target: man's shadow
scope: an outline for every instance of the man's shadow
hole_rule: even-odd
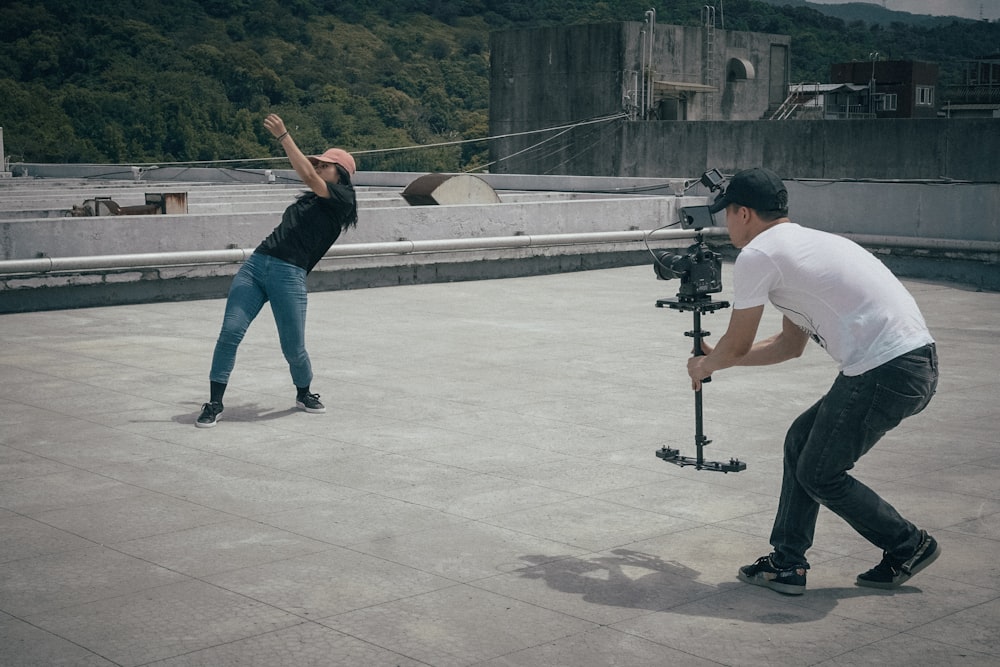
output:
[[[698,571],[675,561],[666,561],[657,556],[626,549],[615,549],[611,554],[585,558],[533,555],[521,556],[529,565],[513,572],[527,579],[543,579],[549,587],[563,593],[579,595],[586,602],[602,605],[657,611],[667,610],[714,594],[749,587],[744,583],[737,581],[715,585],[696,582]],[[919,589],[905,587],[891,591],[855,587],[817,589],[807,592],[810,604],[802,606],[804,614],[780,613],[764,614],[759,605],[701,605],[698,613],[710,613],[716,618],[759,623],[812,622],[817,614],[825,616],[836,607],[840,600],[865,596],[911,593]],[[794,601],[795,597],[771,593],[782,598]]]

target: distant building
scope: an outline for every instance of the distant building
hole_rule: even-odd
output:
[[[797,119],[816,120],[837,120],[887,118],[937,118],[938,70],[937,64],[915,61],[880,61],[876,60],[835,64],[831,68],[830,83],[802,83],[791,85],[787,99],[770,118],[777,120]]]
[[[855,98],[863,104],[867,102],[868,112],[879,118],[937,118],[937,106],[938,66],[933,63],[917,61],[880,61],[876,60],[834,64],[831,68],[831,83],[848,84],[867,87],[866,93]]]
[[[964,62],[964,82],[959,85],[945,87],[942,91],[941,115],[950,118],[1000,118],[1000,53]]]
[[[491,33],[490,112],[490,135],[512,135],[617,114],[630,120],[712,121],[759,120],[778,107],[787,95],[790,41],[788,36],[717,29],[714,8],[705,6],[702,27],[657,25],[651,9],[645,21],[514,30]],[[539,140],[534,135],[492,144],[499,155],[511,155]]]
[[[869,93],[869,86],[846,83],[801,83],[790,86],[788,96],[785,101],[771,117],[770,120],[839,120],[873,118],[877,117],[872,108]]]

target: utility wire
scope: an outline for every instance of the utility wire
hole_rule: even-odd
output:
[[[473,139],[458,140],[428,144],[404,146],[382,149],[351,151],[354,155],[368,155],[436,148],[488,141],[493,141],[521,136],[551,132],[563,131],[553,137],[543,140],[540,144],[559,136],[575,128],[600,123],[612,122],[627,117],[625,112],[611,115],[599,117],[552,127]],[[154,167],[196,165],[218,165],[254,162],[268,162],[287,161],[287,157],[260,157],[258,158],[242,158],[215,160],[139,163],[99,164],[83,164],[79,166],[117,166]]]

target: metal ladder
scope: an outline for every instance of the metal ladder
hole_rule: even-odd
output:
[[[715,117],[714,102],[715,93],[718,89],[718,76],[715,61],[715,38],[716,8],[711,5],[705,5],[702,9],[702,17],[705,33],[705,40],[704,51],[705,55],[704,72],[705,84],[713,89],[713,92],[706,92],[703,96],[703,120],[711,120]]]

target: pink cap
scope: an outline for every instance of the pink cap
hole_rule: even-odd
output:
[[[356,164],[355,160],[351,154],[344,150],[339,148],[331,148],[320,155],[309,156],[309,159],[314,162],[323,162],[337,164],[343,167],[352,175],[356,172]]]

